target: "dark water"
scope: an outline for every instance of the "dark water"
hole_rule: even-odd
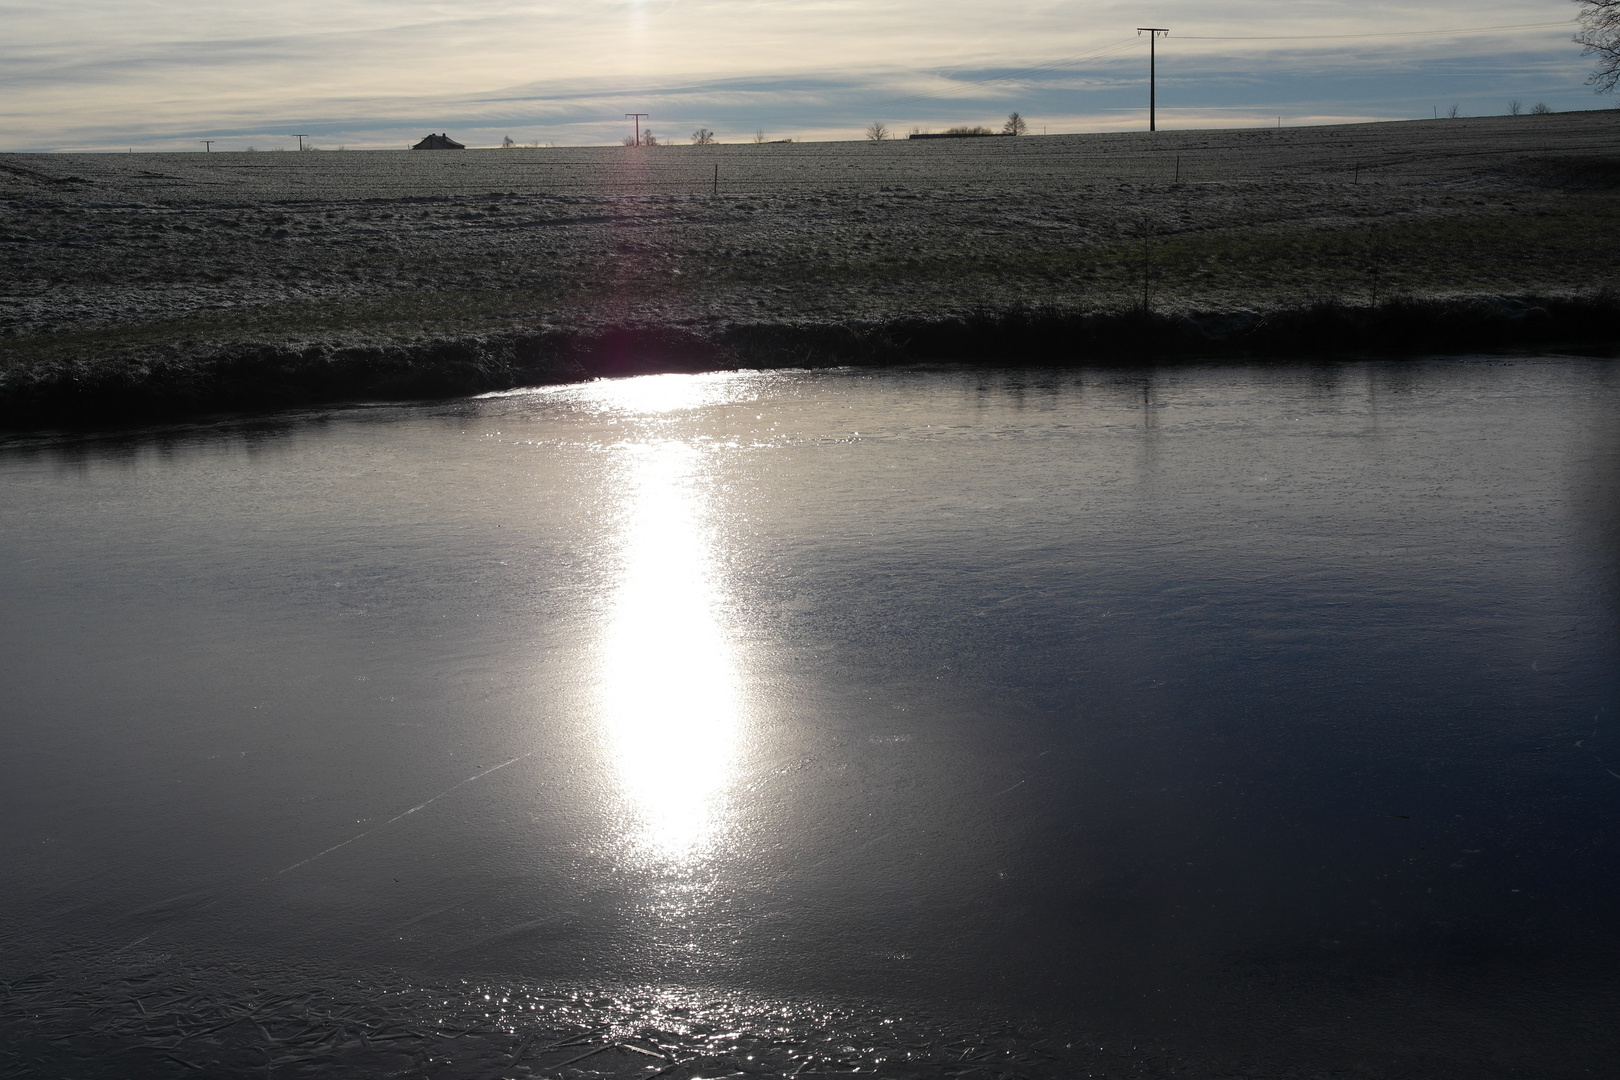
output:
[[[1620,694],[1620,371],[1612,361],[1549,358],[1051,374],[924,372],[658,376],[420,407],[365,409],[86,441],[16,440],[0,448],[0,869],[0,1067],[8,1075],[722,1076],[727,1074],[1379,1076],[1604,1075],[1620,1049]]]

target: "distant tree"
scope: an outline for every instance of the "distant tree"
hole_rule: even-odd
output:
[[[886,125],[879,121],[875,121],[865,129],[865,135],[868,140],[875,141],[882,141],[890,138],[890,132]]]
[[[1017,111],[1010,113],[1002,129],[1003,134],[1016,136],[1026,134],[1029,126]]]
[[[987,136],[995,134],[990,128],[980,125],[974,126],[958,126],[947,128],[943,134],[961,136]]]
[[[1460,107],[1454,103],[1448,107],[1448,118],[1458,118],[1460,114]]]
[[[1522,108],[1522,102],[1518,99],[1512,99],[1508,105],[1508,111],[1510,115],[1516,116],[1521,114]]]
[[[1596,56],[1596,65],[1588,81],[1600,93],[1613,92],[1620,83],[1620,0],[1575,0],[1580,10],[1577,19],[1583,29],[1572,39],[1583,46],[1583,53]]]
[[[756,144],[764,144],[767,140],[765,134],[762,129],[758,130],[753,138],[753,142]]]
[[[693,132],[691,136],[692,143],[696,145],[709,145],[714,144],[716,140],[714,132],[706,128],[700,127]]]
[[[659,145],[657,138],[650,129],[644,129],[641,134],[642,136],[642,146],[655,147]]]
[[[516,141],[509,135],[508,135],[503,138],[502,144],[503,148],[510,148],[517,145]]]
[[[1548,115],[1554,111],[1544,102],[1538,102],[1532,107],[1531,112],[1534,115]]]

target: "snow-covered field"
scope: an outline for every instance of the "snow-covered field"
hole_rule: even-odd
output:
[[[1612,282],[1620,112],[1599,112],[1304,128],[859,143],[521,149],[454,152],[369,151],[0,156],[0,349],[17,359],[139,350],[160,342],[379,341],[511,327],[666,323],[699,329],[737,323],[844,323],[1028,304],[1090,310],[1140,303],[1145,285],[1155,308],[1210,311],[1286,307],[1328,298],[1362,304],[1375,297],[1589,292]]]

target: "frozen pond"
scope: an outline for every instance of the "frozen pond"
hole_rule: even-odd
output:
[[[1611,361],[1549,358],[1051,373],[911,371],[650,376],[413,407],[366,408],[86,440],[0,444],[0,934],[0,1071],[89,1076],[230,1075],[630,1076],[1119,1074],[1594,1075],[1613,1063],[1620,1001],[1620,694],[1620,372]]]

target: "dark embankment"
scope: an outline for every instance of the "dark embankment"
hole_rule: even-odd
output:
[[[1584,298],[1407,299],[1359,308],[1324,302],[1296,310],[1192,316],[1142,312],[1080,313],[1021,307],[950,318],[898,319],[861,325],[735,325],[708,335],[678,328],[625,326],[596,332],[562,331],[509,332],[379,346],[241,346],[203,355],[16,366],[0,375],[0,427],[11,430],[122,425],[229,412],[261,412],[337,402],[444,398],[486,391],[655,372],[941,363],[1038,368],[1227,360],[1252,361],[1540,348],[1610,352],[1620,343],[1620,296],[1603,292]]]

